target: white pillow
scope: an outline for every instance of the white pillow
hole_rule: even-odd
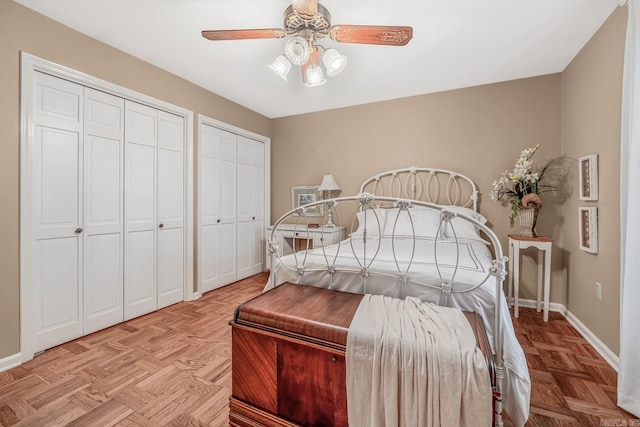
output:
[[[385,236],[404,236],[426,238],[437,238],[440,219],[440,211],[433,209],[415,206],[406,210],[400,210],[399,208],[389,209],[387,213],[387,218],[384,233]],[[411,214],[411,219],[408,218]]]
[[[367,237],[379,237],[380,233],[385,229],[386,213],[386,209],[375,208],[377,209],[368,209],[365,211],[358,212],[356,215],[358,222],[358,228],[351,235],[364,235],[365,221],[366,216]]]
[[[446,225],[444,234],[446,238],[452,238],[457,237],[457,239],[475,240],[486,244],[490,244],[480,236],[480,233],[478,228],[470,222],[458,217],[452,219],[451,223]],[[487,220],[483,215],[469,208],[458,206],[445,206],[446,210],[452,211],[464,214],[474,219],[483,224],[486,224]],[[454,228],[455,230],[455,236],[454,233]]]

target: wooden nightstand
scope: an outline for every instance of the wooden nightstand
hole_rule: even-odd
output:
[[[532,247],[538,249],[537,270],[537,311],[541,311],[541,297],[543,281],[543,270],[544,272],[544,304],[543,321],[548,322],[548,316],[551,264],[551,255],[553,240],[546,237],[527,237],[516,235],[508,235],[509,239],[509,258],[508,297],[511,298],[513,290],[514,302],[514,317],[519,317],[519,300],[520,250]]]

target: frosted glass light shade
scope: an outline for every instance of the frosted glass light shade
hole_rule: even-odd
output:
[[[291,69],[292,65],[284,56],[280,55],[276,59],[272,64],[268,66],[272,71],[283,79],[283,80],[287,81],[288,74]]]
[[[305,38],[298,36],[296,36],[289,39],[285,44],[284,53],[287,59],[293,64],[299,66],[305,64],[308,60],[311,53],[311,47],[309,42]]]
[[[347,64],[347,60],[346,56],[342,55],[334,49],[330,48],[325,51],[323,57],[323,62],[326,68],[328,76],[333,77],[337,75],[344,70]]]
[[[306,75],[306,87],[313,87],[320,86],[326,83],[326,79],[325,79],[321,68],[317,66],[311,66],[307,68]]]

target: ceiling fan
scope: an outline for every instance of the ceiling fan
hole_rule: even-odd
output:
[[[285,44],[284,55],[280,55],[269,67],[286,81],[292,64],[301,66],[303,82],[310,87],[322,85],[326,82],[320,67],[320,49],[322,49],[322,59],[328,75],[332,77],[338,74],[346,67],[347,59],[332,48],[325,48],[315,42],[326,37],[334,41],[344,43],[403,46],[411,40],[413,33],[412,27],[406,26],[342,25],[331,25],[331,16],[328,10],[316,0],[292,0],[292,4],[285,9],[283,28],[223,30],[202,30],[202,36],[211,41],[230,40],[288,38]]]

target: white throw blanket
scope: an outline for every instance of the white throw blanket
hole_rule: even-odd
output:
[[[474,334],[467,320],[459,310],[421,302],[417,298],[409,297],[405,300],[384,296],[366,294],[358,308],[349,328],[346,351],[347,398],[349,426],[490,426],[492,419],[492,393],[487,365],[481,352],[477,347]]]

